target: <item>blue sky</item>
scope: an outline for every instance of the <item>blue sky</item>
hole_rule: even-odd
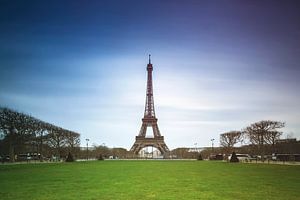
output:
[[[239,130],[254,122],[267,119],[285,121],[284,136],[291,135],[300,139],[300,65],[300,4],[296,1],[139,1],[14,1],[2,0],[0,4],[0,104],[32,115],[49,122],[81,133],[82,145],[86,138],[98,145],[104,143],[109,146],[130,148],[140,128],[143,115],[146,89],[146,67],[148,60],[148,53],[152,54],[155,108],[160,130],[169,148],[188,146],[211,146],[210,139],[215,138],[218,146],[219,134],[231,130]]]

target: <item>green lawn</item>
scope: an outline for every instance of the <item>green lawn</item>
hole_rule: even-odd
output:
[[[73,199],[156,199],[168,199],[172,200],[177,199],[260,199],[300,199],[300,166],[275,165],[261,164],[235,164],[223,162],[201,161],[94,161],[92,162],[86,162],[46,164],[32,164],[0,165],[0,199]]]

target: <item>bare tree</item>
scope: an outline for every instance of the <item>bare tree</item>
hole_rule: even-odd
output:
[[[51,147],[56,149],[57,155],[61,155],[62,147],[69,146],[71,149],[75,147],[79,146],[80,140],[80,134],[67,130],[45,122],[26,114],[15,111],[8,108],[4,108],[0,107],[0,129],[2,134],[8,145],[9,153],[11,162],[14,162],[15,156],[15,147],[18,146],[25,146],[31,145],[32,152],[36,150],[40,155],[42,160],[42,155],[43,140],[47,139],[46,143]]]
[[[115,157],[122,158],[126,158],[127,150],[123,148],[113,148],[112,150],[111,148],[112,155]]]
[[[59,156],[59,160],[62,155],[62,148],[65,147],[66,143],[66,136],[61,128],[55,127],[53,127],[49,130],[49,134],[47,136],[47,142],[49,146],[54,148],[56,151],[56,156]]]
[[[276,130],[285,126],[285,123],[283,122],[267,120],[263,120],[252,124],[244,129],[244,133],[246,134],[249,139],[250,143],[255,144],[253,145],[258,145],[262,160],[264,160],[264,147],[263,149],[264,144],[274,144],[276,139],[279,138],[282,133]]]
[[[24,142],[28,137],[31,132],[31,128],[30,124],[35,120],[33,118],[27,115],[13,111],[13,110],[6,108],[0,108],[0,128],[4,134],[4,135],[8,141],[9,145],[9,149],[10,161],[13,162],[15,161],[15,146],[20,144]]]
[[[229,131],[231,132],[227,132],[220,135],[220,142],[221,146],[226,147],[232,147],[237,143],[241,141],[242,137],[242,132],[240,131]]]
[[[270,145],[274,146],[277,140],[281,138],[280,137],[282,134],[282,132],[276,131],[272,131],[268,132],[265,136],[265,143],[268,144],[272,144]]]
[[[95,149],[94,152],[95,155],[93,156],[97,157],[102,156],[103,158],[107,158],[111,153],[110,149],[106,146],[105,145],[101,145],[97,146],[98,145],[93,145],[94,149]]]
[[[241,141],[242,141],[242,132],[240,131],[231,131],[229,132],[225,132],[227,133],[220,134],[220,145],[224,147],[225,148],[227,153],[229,153],[230,150],[232,150],[233,146],[237,143]]]
[[[75,153],[76,149],[78,149],[80,146],[80,134],[78,133],[66,130],[65,131],[64,130],[65,134],[66,139],[65,137],[66,146],[69,148],[69,152],[73,154]]]

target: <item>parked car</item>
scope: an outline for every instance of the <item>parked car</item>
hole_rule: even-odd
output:
[[[212,154],[209,156],[209,160],[223,160],[223,155],[221,154],[215,154],[217,155]]]
[[[10,157],[7,155],[3,155],[1,156],[0,154],[0,162],[4,163],[5,162],[9,162],[10,161]]]
[[[240,162],[248,162],[252,159],[250,155],[248,154],[236,154],[236,155]],[[228,158],[229,161],[231,159],[231,155],[229,155]]]

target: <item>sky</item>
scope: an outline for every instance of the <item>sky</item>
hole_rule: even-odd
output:
[[[32,1],[0,0],[0,105],[8,107],[81,134],[81,145],[85,146],[85,138],[90,139],[90,145],[95,144],[130,149],[141,126],[145,103],[148,54],[152,54],[155,111],[160,131],[170,149],[180,147],[211,146],[211,139],[215,139],[215,146],[219,146],[219,134],[233,130],[241,130],[252,123],[263,120],[278,120],[286,123],[282,137],[300,137],[300,3],[296,1],[268,1],[264,0],[238,1],[190,1],[155,1],[123,1],[119,0],[103,1]]]

